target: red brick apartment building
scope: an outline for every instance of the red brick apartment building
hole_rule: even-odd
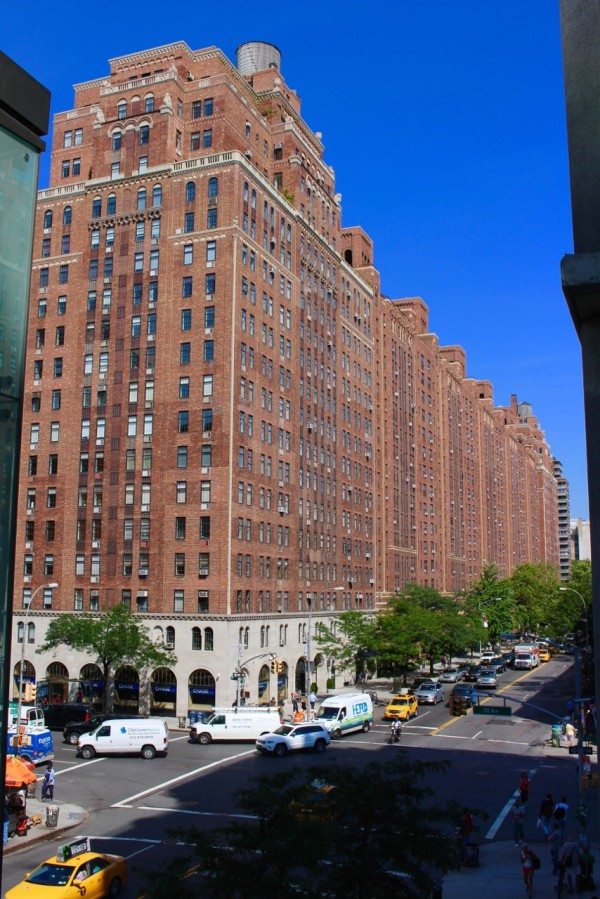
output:
[[[111,60],[108,76],[75,85],[75,108],[55,116],[50,188],[39,193],[31,295],[20,492],[14,652],[26,641],[27,673],[50,697],[97,693],[101,674],[88,657],[65,651],[63,661],[34,654],[49,621],[62,611],[101,611],[122,602],[140,614],[156,637],[174,648],[178,661],[172,670],[118,672],[116,688],[121,705],[148,705],[176,715],[234,698],[231,672],[241,662],[249,701],[265,701],[304,684],[307,628],[350,608],[375,609],[395,589],[412,580],[450,592],[469,586],[486,562],[497,562],[502,575],[530,559],[558,562],[556,491],[548,445],[528,406],[493,407],[491,384],[468,379],[463,349],[439,346],[421,299],[384,300],[369,238],[360,228],[343,228],[333,170],[323,160],[323,144],[301,118],[299,98],[281,78],[279,50],[267,43],[241,45],[236,68],[217,47],[193,52],[182,42]],[[313,642],[314,678],[323,689],[332,667]],[[284,662],[279,674],[271,673],[269,652]],[[18,614],[33,595],[31,615]]]

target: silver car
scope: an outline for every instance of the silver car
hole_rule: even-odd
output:
[[[421,684],[415,692],[415,696],[420,704],[436,704],[441,701],[442,703],[445,699],[443,686],[440,683],[433,682]]]
[[[476,682],[479,687],[494,688],[498,686],[498,678],[495,671],[493,669],[485,668],[481,670]]]
[[[456,667],[452,667],[444,670],[439,676],[439,681],[443,683],[456,683],[460,681],[464,675],[464,669]]]

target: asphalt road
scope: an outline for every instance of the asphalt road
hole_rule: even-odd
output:
[[[372,760],[383,761],[399,750],[423,760],[450,762],[448,773],[432,772],[427,781],[440,802],[451,798],[486,811],[488,818],[481,823],[480,835],[508,840],[511,831],[506,815],[522,769],[528,771],[532,779],[531,800],[525,827],[535,828],[538,804],[546,791],[576,793],[575,757],[546,749],[552,718],[523,701],[561,715],[566,712],[566,698],[572,694],[572,662],[568,657],[558,657],[532,672],[505,672],[498,691],[491,694],[490,705],[502,704],[498,696],[509,696],[513,715],[504,718],[473,715],[451,717],[445,704],[421,707],[417,718],[404,725],[401,746],[386,744],[390,724],[382,721],[383,705],[376,706],[375,725],[368,734],[358,733],[333,742],[319,763],[337,760],[361,766]],[[148,761],[130,757],[107,757],[86,761],[77,757],[75,748],[61,743],[61,734],[55,731],[56,800],[79,804],[90,811],[86,829],[94,848],[127,856],[132,877],[124,895],[130,898],[141,894],[139,870],[157,868],[170,858],[187,851],[171,831],[192,826],[208,830],[231,821],[241,814],[235,803],[234,793],[261,775],[290,766],[310,767],[316,762],[312,753],[276,759],[258,755],[251,744],[214,744],[203,746],[191,744],[186,733],[172,733],[167,757]],[[17,883],[27,871],[55,852],[65,838],[29,847],[5,857],[3,876],[4,890]]]

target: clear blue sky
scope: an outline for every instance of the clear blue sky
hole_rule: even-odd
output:
[[[335,168],[345,225],[360,224],[373,238],[384,293],[391,297],[420,295],[430,308],[430,328],[444,344],[462,344],[467,352],[468,376],[492,380],[496,405],[507,405],[513,392],[533,405],[554,455],[561,460],[571,485],[571,515],[588,516],[580,350],[561,290],[559,262],[572,245],[558,6],[558,0],[407,0],[362,2],[335,0],[285,3],[229,1],[225,4],[102,3],[89,6],[69,0],[10,3],[0,0],[1,47],[52,91],[52,113],[73,108],[72,84],[107,74],[109,58],[183,39],[193,50],[216,44],[233,60],[237,44],[250,40],[273,41],[282,51],[282,72],[288,84],[299,92],[308,125],[323,132],[327,163]],[[47,161],[42,168],[40,186],[47,186]]]

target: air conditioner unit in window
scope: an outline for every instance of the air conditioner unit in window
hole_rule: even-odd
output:
[[[26,549],[30,549],[33,547],[33,543],[30,541],[26,541],[25,546]]]
[[[145,470],[142,470],[142,476],[145,477],[149,477],[151,473],[151,471],[147,469],[143,469]]]
[[[149,568],[139,568],[139,575],[140,577],[144,577],[148,576],[149,572]]]
[[[150,510],[150,506],[147,504],[142,504],[141,507],[141,512],[147,512]]]
[[[199,568],[199,577],[207,577],[209,574],[209,569],[207,568]]]
[[[23,581],[24,579],[24,583],[30,583],[32,579],[32,577],[30,576],[24,576]]]
[[[99,581],[99,577],[97,576],[91,576],[90,580],[92,584],[93,583],[98,583]]]

